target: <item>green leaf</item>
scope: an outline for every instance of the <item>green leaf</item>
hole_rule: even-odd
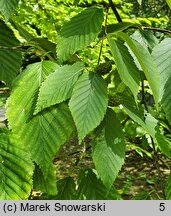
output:
[[[136,41],[132,40],[127,34],[123,33],[118,33],[118,34],[127,44],[137,59],[141,67],[144,72],[153,93],[154,98],[156,105],[158,104],[159,94],[160,89],[159,76],[156,65],[155,65],[153,60],[149,52],[140,44]]]
[[[167,181],[165,188],[165,192],[166,200],[171,200],[171,173]]]
[[[107,33],[114,33],[126,30],[127,29],[130,27],[137,26],[137,24],[130,22],[119,22],[121,23],[112,24],[108,25],[107,28]]]
[[[33,64],[26,68],[16,80],[14,84],[12,93],[7,103],[7,115],[9,126],[15,134],[18,134],[23,144],[26,148],[30,150],[32,158],[40,167],[46,176],[48,174],[52,159],[59,149],[61,145],[65,143],[70,137],[73,130],[73,122],[71,114],[67,105],[63,103],[45,110],[34,117],[32,115],[34,111],[38,94],[38,91],[42,81],[43,81],[48,74],[54,72],[57,66],[55,63],[48,61]]]
[[[125,85],[129,87],[133,94],[136,101],[137,101],[137,95],[139,87],[140,81],[140,77],[139,72],[136,66],[132,57],[128,51],[127,47],[117,40],[116,40],[109,38],[109,43],[112,53],[115,62],[120,76]]]
[[[171,9],[171,0],[166,0],[167,3],[170,9]]]
[[[73,118],[77,128],[79,141],[81,143],[85,136],[100,124],[101,120],[102,121],[106,111],[107,105],[107,87],[104,80],[101,77],[94,73],[84,73],[79,79],[76,84],[74,88],[73,92],[69,105]]]
[[[121,94],[120,93],[121,97],[121,102],[124,107],[124,108],[129,116],[136,122],[142,126],[143,128],[144,126],[144,112],[142,108],[143,107],[139,107],[137,108],[136,104],[132,97],[131,97],[126,94],[127,95]]]
[[[30,65],[16,78],[14,83],[13,84],[13,88],[12,93],[8,101],[9,108],[7,114],[11,115],[10,116],[9,122],[9,126],[11,125],[17,127],[17,126],[19,122],[20,118],[26,123],[31,116],[32,118],[32,114],[35,108],[35,104],[37,99],[38,91],[42,83],[46,77],[47,76],[51,73],[55,71],[58,66],[56,63],[49,61],[42,61],[44,62],[35,63]],[[10,106],[13,107],[10,111]]]
[[[0,133],[0,200],[20,200],[27,199],[31,191],[32,187],[32,179],[33,171],[34,167],[29,155],[23,147],[22,147],[21,143],[18,138],[13,135],[9,133]]]
[[[31,119],[28,123],[24,124],[24,120],[23,122],[21,118],[18,124],[13,126],[14,132],[20,136],[24,145],[29,147],[32,158],[40,167],[46,176],[48,175],[51,163],[51,162],[61,146],[70,138],[73,131],[74,123],[72,117],[70,113],[67,105],[63,103],[44,111]],[[12,105],[10,108],[12,109]]]
[[[157,66],[160,78],[160,87],[161,85],[160,92],[160,96],[161,104],[166,114],[166,116],[170,123],[171,123],[171,84],[170,86],[171,80],[171,40],[170,38],[166,38],[168,39],[165,39],[158,45],[153,49],[152,55],[155,62]]]
[[[15,37],[13,33],[5,24],[1,19],[0,21],[0,80],[5,82],[7,85],[11,86],[11,84],[13,80],[19,72],[21,64],[21,57],[22,57],[20,52],[14,50],[10,50],[10,47],[15,47],[19,45],[19,42]],[[1,48],[1,46],[4,47],[6,48]],[[9,46],[9,50],[8,48]]]
[[[143,127],[146,131],[153,139],[157,144],[163,153],[164,154],[168,157],[171,157],[171,142],[161,133],[160,128],[158,124],[158,120],[153,117],[150,113],[146,113],[140,106],[138,110],[135,103],[135,102],[128,97],[127,98],[125,97],[122,103],[128,115],[136,122]]]
[[[78,177],[78,199],[83,200],[120,200],[121,198],[117,191],[113,188],[109,191],[106,189],[102,182],[91,169],[86,169],[88,170],[81,170]]]
[[[166,135],[162,135],[159,129],[159,125],[157,128],[156,126],[156,133],[155,137],[157,141],[157,143],[160,149],[163,153],[165,155],[169,158],[171,157],[171,144],[170,140],[169,140],[164,136]]]
[[[49,195],[55,196],[56,194],[57,196],[57,192],[56,177],[56,173],[55,168],[52,163],[47,176],[44,176],[40,168],[36,164],[33,179],[33,186],[34,190],[40,191]]]
[[[30,45],[37,48],[38,49],[42,49],[47,52],[55,58],[56,58],[56,45],[57,44],[53,43],[45,38],[36,38],[31,34],[24,28],[16,22],[14,20],[10,19],[9,21],[16,30],[18,30],[19,34],[27,41],[29,42],[29,46]]]
[[[35,47],[43,51],[46,51],[45,56],[48,53],[50,55],[54,58],[56,59],[56,44],[52,42],[45,38],[33,38],[30,40],[30,44]]]
[[[76,186],[73,179],[71,177],[67,177],[63,179],[62,179],[57,182],[58,192],[57,198],[56,196],[55,199],[60,200],[76,200],[77,197]]]
[[[4,16],[6,21],[8,21],[8,20],[15,9],[17,7],[19,0],[0,0],[0,10]]]
[[[107,25],[107,30],[106,30],[108,34],[108,35],[114,33],[114,34],[118,32],[123,31],[129,28],[130,27],[137,26],[139,25],[132,22],[121,22],[119,23],[111,24]],[[103,37],[104,33],[105,27],[102,27],[102,30],[98,36],[99,37]]]
[[[72,65],[65,65],[57,68],[55,72],[49,75],[46,80],[42,84],[41,88],[40,89],[38,100],[35,112],[35,114],[47,107],[60,103],[70,98],[73,90],[73,88],[79,77],[82,72],[84,65],[82,62],[78,62]]]
[[[158,146],[163,153],[165,155],[170,158],[171,156],[171,142],[164,136],[160,130],[160,128],[158,124],[158,120],[153,117],[150,113],[146,113],[148,114],[145,114],[145,122],[144,129],[146,129],[146,130],[152,137],[154,141]]]
[[[150,52],[151,52],[154,47],[158,44],[158,40],[154,35],[152,32],[143,30],[138,30],[134,32],[131,36],[131,38],[135,40],[140,43],[143,47],[148,48]]]
[[[117,118],[116,115],[112,109],[108,109],[107,112],[104,122],[104,127],[101,133],[97,139],[94,144],[93,151],[93,162],[95,163],[95,167],[99,176],[107,188],[110,189],[122,166],[124,162],[125,152],[125,145],[123,137],[123,135],[120,123]]]
[[[91,7],[86,9],[79,14],[72,18],[69,22],[64,25],[58,35],[57,40],[57,55],[60,61],[62,61],[62,62],[66,60],[73,54],[77,51],[87,46],[96,39],[101,29],[102,24],[103,20],[103,9],[98,7]]]
[[[130,98],[124,98],[123,104],[124,108],[129,116],[136,122],[144,128],[148,134],[149,134],[155,139],[156,128],[158,121],[150,114],[143,110],[141,106],[137,108],[135,102]]]
[[[10,19],[9,21],[16,30],[18,30],[18,31],[21,37],[22,36],[25,40],[30,41],[32,39],[34,39],[34,36],[31,34],[24,28],[16,22],[14,20]]]

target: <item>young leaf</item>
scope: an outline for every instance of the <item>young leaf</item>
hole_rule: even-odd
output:
[[[120,76],[125,85],[126,85],[129,87],[133,94],[136,101],[137,101],[137,95],[139,87],[140,79],[139,71],[138,70],[136,66],[132,57],[128,51],[127,47],[125,46],[120,42],[116,40],[109,38],[109,43],[111,50],[113,56],[118,70]]]
[[[58,191],[58,195],[55,198],[55,199],[60,200],[76,200],[77,196],[76,186],[74,181],[71,177],[67,177],[63,179],[62,179],[57,182]]]
[[[58,35],[57,40],[57,55],[60,61],[62,61],[62,62],[66,60],[73,54],[77,51],[87,46],[96,39],[101,29],[102,24],[103,20],[103,9],[98,7],[91,7],[86,9],[79,14],[72,18],[69,22],[64,25]]]
[[[61,103],[71,97],[72,92],[73,88],[79,77],[82,72],[84,65],[82,62],[78,62],[72,65],[65,65],[57,68],[55,72],[49,75],[45,81],[40,88],[38,100],[35,112],[35,114],[42,110],[55,104]]]
[[[120,200],[121,198],[117,191],[113,188],[112,187],[110,191],[107,190],[100,179],[98,178],[97,177],[94,171],[90,169],[86,169],[88,170],[81,170],[78,177],[78,199],[85,200]]]
[[[33,179],[33,188],[38,191],[40,191],[47,194],[48,195],[54,196],[57,195],[57,191],[56,178],[56,171],[54,166],[53,163],[50,167],[49,171],[47,176],[44,176],[44,175],[39,167],[39,166],[36,165],[35,167]]]
[[[160,87],[161,85],[160,92],[160,96],[161,104],[163,108],[170,123],[171,123],[171,84],[170,86],[171,80],[171,40],[170,38],[166,38],[168,39],[165,39],[158,45],[153,49],[152,55],[155,62],[157,66],[160,78]]]
[[[17,7],[19,0],[0,0],[0,10],[4,16],[6,21],[8,21],[8,20],[15,9]]]
[[[29,149],[31,153],[32,158],[40,167],[42,171],[47,176],[50,168],[52,159],[59,149],[59,147],[67,141],[73,131],[73,121],[68,106],[65,104],[60,104],[55,107],[55,106],[45,110],[34,117],[32,115],[34,111],[38,94],[38,90],[42,82],[48,74],[53,73],[57,66],[55,63],[48,61],[33,64],[26,68],[15,81],[12,93],[8,100],[7,104],[7,114],[9,126],[15,134],[18,134],[25,148]]]
[[[10,88],[13,80],[19,72],[21,64],[21,57],[22,57],[20,52],[14,50],[10,50],[10,47],[15,47],[19,45],[19,42],[15,37],[13,33],[5,24],[1,19],[0,22],[0,80],[5,82]],[[1,46],[7,48],[1,48]]]
[[[73,92],[69,105],[73,118],[77,128],[79,141],[81,143],[85,136],[100,124],[101,120],[102,121],[106,111],[107,105],[107,87],[104,80],[101,77],[94,73],[84,73],[79,79],[76,84],[74,88]]]
[[[158,104],[159,94],[160,89],[159,76],[156,65],[155,65],[153,60],[149,52],[140,44],[136,41],[132,40],[127,34],[123,33],[118,33],[118,34],[127,44],[137,59],[141,67],[145,74],[150,86],[153,93],[154,98],[156,105]]]
[[[13,135],[9,133],[0,133],[0,200],[20,200],[27,199],[31,191],[32,187],[32,176],[33,174],[34,166],[29,155],[26,151],[27,150],[23,148],[19,139]]]
[[[125,152],[125,144],[123,138],[123,134],[122,132],[120,123],[117,118],[116,115],[112,109],[108,109],[107,112],[104,122],[104,127],[100,135],[97,139],[94,144],[93,151],[93,162],[95,163],[95,167],[99,176],[103,182],[104,185],[109,189],[110,189],[116,177],[124,162]]]

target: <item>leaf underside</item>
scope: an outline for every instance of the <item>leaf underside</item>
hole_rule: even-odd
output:
[[[171,89],[171,84],[170,86],[171,80],[171,39],[169,38],[165,39],[160,43],[160,44],[155,47],[152,53],[153,58],[157,66],[160,78],[160,98],[161,104],[166,114],[166,116],[170,123],[171,123],[171,93],[170,95]]]
[[[149,83],[149,85],[153,93],[154,99],[157,106],[158,104],[159,96],[160,88],[159,90],[160,83],[159,76],[156,65],[155,65],[151,55],[150,54],[147,49],[142,46],[141,44],[136,41],[131,39],[127,34],[122,32],[122,33],[117,34],[127,43],[128,46],[135,56],[143,71]]]
[[[133,94],[136,101],[137,101],[137,95],[139,88],[140,81],[140,77],[139,72],[136,66],[132,57],[128,51],[127,47],[123,45],[120,41],[116,41],[113,39],[109,39],[109,43],[117,68],[121,78],[125,85],[129,87]]]

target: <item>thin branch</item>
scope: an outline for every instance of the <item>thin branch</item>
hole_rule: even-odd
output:
[[[148,27],[142,26],[142,28],[141,26],[142,30],[146,30],[155,31],[163,33],[171,34],[171,31],[166,29],[157,28],[153,27]]]
[[[139,26],[131,26],[127,29],[139,29],[152,31],[164,33],[169,34],[171,34],[171,31],[166,29],[157,28],[153,27]]]
[[[123,21],[122,20],[115,6],[115,5],[112,0],[109,0],[109,4],[113,11],[115,16],[116,16],[117,20],[119,23]]]
[[[24,46],[10,47],[0,46],[0,50],[7,50],[14,51],[23,52],[27,52],[27,49],[31,46],[27,47],[29,46]]]
[[[98,65],[100,62],[100,60],[102,52],[104,40],[107,34],[107,23],[108,17],[109,7],[106,8],[106,12],[105,25],[103,35],[101,44],[100,49],[98,60]]]
[[[0,50],[17,51],[15,52],[28,52],[28,49],[32,47],[30,46],[24,46],[10,47],[0,46]],[[46,57],[47,56],[51,61],[55,61],[55,60],[48,52],[44,52],[46,51],[39,46],[38,49],[42,51]]]

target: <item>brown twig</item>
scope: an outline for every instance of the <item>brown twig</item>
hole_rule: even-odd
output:
[[[164,33],[171,34],[171,31],[166,29],[157,28],[153,27],[148,27],[142,26],[141,29],[144,30],[154,31]]]
[[[109,4],[112,9],[113,13],[114,11],[114,15],[115,15],[118,22],[122,22],[122,20],[118,12],[116,7],[115,6],[115,5],[112,0],[109,0]]]
[[[27,52],[27,49],[30,47],[26,46],[23,46],[11,47],[0,46],[0,50],[7,50],[14,51],[23,52]]]

